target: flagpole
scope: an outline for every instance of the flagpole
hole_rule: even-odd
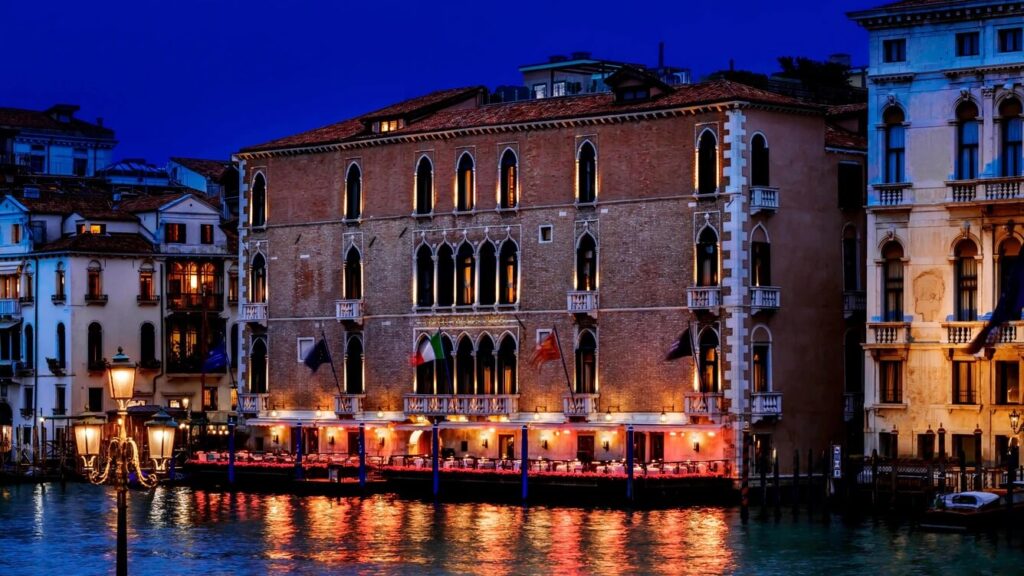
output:
[[[574,391],[570,381],[563,351],[561,347],[557,327],[554,323],[552,326],[555,337],[555,343],[558,348],[559,355],[561,360],[566,381],[570,393],[570,397],[573,403],[575,400]]]
[[[326,341],[326,336],[324,331],[322,328],[321,333],[325,348],[327,352],[328,360],[330,364],[336,385],[339,395],[343,395],[343,393],[335,368],[333,361],[333,357],[330,352],[329,347]]]
[[[693,352],[694,364],[694,369],[696,373],[698,382],[698,390],[702,395],[706,393],[704,389],[701,371],[701,352],[698,345],[699,343],[697,329],[699,327],[699,323],[691,322],[690,337],[690,345]]]

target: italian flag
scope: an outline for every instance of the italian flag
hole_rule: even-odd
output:
[[[414,355],[410,358],[410,362],[414,367],[428,362],[432,362],[444,357],[444,353],[442,345],[440,331],[430,337],[427,341],[422,344]]]

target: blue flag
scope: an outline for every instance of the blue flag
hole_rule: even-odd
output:
[[[1019,256],[1014,263],[995,308],[989,320],[976,336],[968,345],[965,350],[969,354],[975,354],[980,351],[982,347],[989,345],[992,331],[1000,325],[1008,321],[1021,319],[1021,311],[1024,306],[1024,256]]]
[[[202,370],[204,373],[221,371],[226,368],[228,361],[225,342],[222,341],[210,351],[208,356],[203,363]]]
[[[331,363],[333,369],[333,364],[325,338],[321,338],[313,348],[309,350],[304,359],[304,363],[315,373],[322,364],[327,363]]]

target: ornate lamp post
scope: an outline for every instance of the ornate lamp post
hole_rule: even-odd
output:
[[[136,366],[120,348],[117,353],[107,365],[109,391],[111,397],[118,404],[118,434],[109,440],[104,454],[100,448],[101,421],[89,417],[75,425],[76,443],[90,482],[94,484],[113,484],[117,492],[117,530],[116,575],[127,576],[127,530],[126,523],[127,491],[130,474],[134,474],[136,481],[147,488],[154,487],[158,480],[157,473],[145,474],[141,469],[139,448],[133,439],[127,436],[126,430],[128,401],[133,397],[136,372]],[[162,471],[171,455],[176,425],[163,410],[147,425],[150,453],[156,472]]]

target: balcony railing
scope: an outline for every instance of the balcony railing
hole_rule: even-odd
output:
[[[246,414],[258,414],[268,410],[269,402],[269,394],[265,393],[242,393],[238,395],[239,407],[240,412]]]
[[[599,394],[588,394],[578,393],[572,396],[565,396],[563,399],[563,411],[566,417],[581,417],[586,418],[598,412]]]
[[[1018,176],[1010,177],[985,179],[981,181],[984,185],[985,189],[985,198],[988,200],[1005,200],[1022,198],[1022,183],[1024,183],[1024,177]]]
[[[981,322],[947,322],[941,324],[946,336],[946,343],[951,344],[966,344],[972,341],[974,337],[985,323]]]
[[[159,304],[160,300],[160,295],[153,294],[145,295],[141,294],[137,296],[137,301],[138,305],[143,306],[153,306]]]
[[[176,310],[199,310],[220,311],[223,306],[223,293],[205,294],[207,295],[192,293],[167,293],[167,305],[169,309]]]
[[[0,299],[0,316],[20,316],[21,312],[21,306],[18,299],[8,298]]]
[[[723,410],[724,393],[709,393],[691,392],[684,395],[684,413],[688,416],[694,416],[711,417],[721,414]]]
[[[976,180],[961,180],[957,181],[946,181],[948,192],[946,200],[955,203],[972,202],[976,200],[978,183]]]
[[[353,416],[362,412],[362,401],[365,396],[361,394],[344,394],[334,396],[334,411],[339,417],[345,415]]]
[[[752,406],[752,415],[755,419],[770,418],[779,418],[782,414],[782,392],[756,392],[751,394]]]
[[[716,286],[708,287],[687,287],[687,307],[693,310],[711,310],[720,306],[720,288]]]
[[[267,303],[245,303],[242,307],[239,314],[239,320],[245,322],[254,322],[265,321],[267,318]]]
[[[843,292],[843,307],[844,317],[850,318],[855,313],[866,311],[866,296],[864,291],[858,290],[848,290]]]
[[[750,188],[751,201],[750,208],[752,214],[762,211],[769,211],[773,213],[777,211],[779,207],[779,192],[778,188],[758,186]]]
[[[868,323],[868,328],[869,332],[872,336],[872,341],[868,344],[907,344],[909,340],[910,324],[906,322],[878,322],[876,323]]]
[[[853,421],[856,416],[863,411],[863,393],[844,393],[844,421],[849,422]]]
[[[360,319],[362,314],[361,305],[361,300],[357,299],[351,299],[347,300],[338,300],[335,302],[336,316],[336,320],[341,321],[356,321]]]
[[[780,308],[780,287],[769,287],[759,286],[757,287],[751,287],[751,307],[755,310],[776,310]]]
[[[571,291],[567,293],[567,308],[568,312],[572,313],[589,314],[597,311],[599,302],[597,291]]]
[[[904,205],[912,203],[909,193],[911,187],[911,183],[894,183],[890,184],[876,184],[871,187],[873,192],[870,204],[872,206],[892,207]]]
[[[104,294],[94,294],[88,293],[84,295],[84,300],[87,305],[106,305],[108,301],[108,295]]]
[[[432,415],[436,416],[459,415],[467,415],[483,416],[500,415],[509,416],[518,412],[518,395],[425,395],[413,394],[404,396],[404,412],[408,415]]]

